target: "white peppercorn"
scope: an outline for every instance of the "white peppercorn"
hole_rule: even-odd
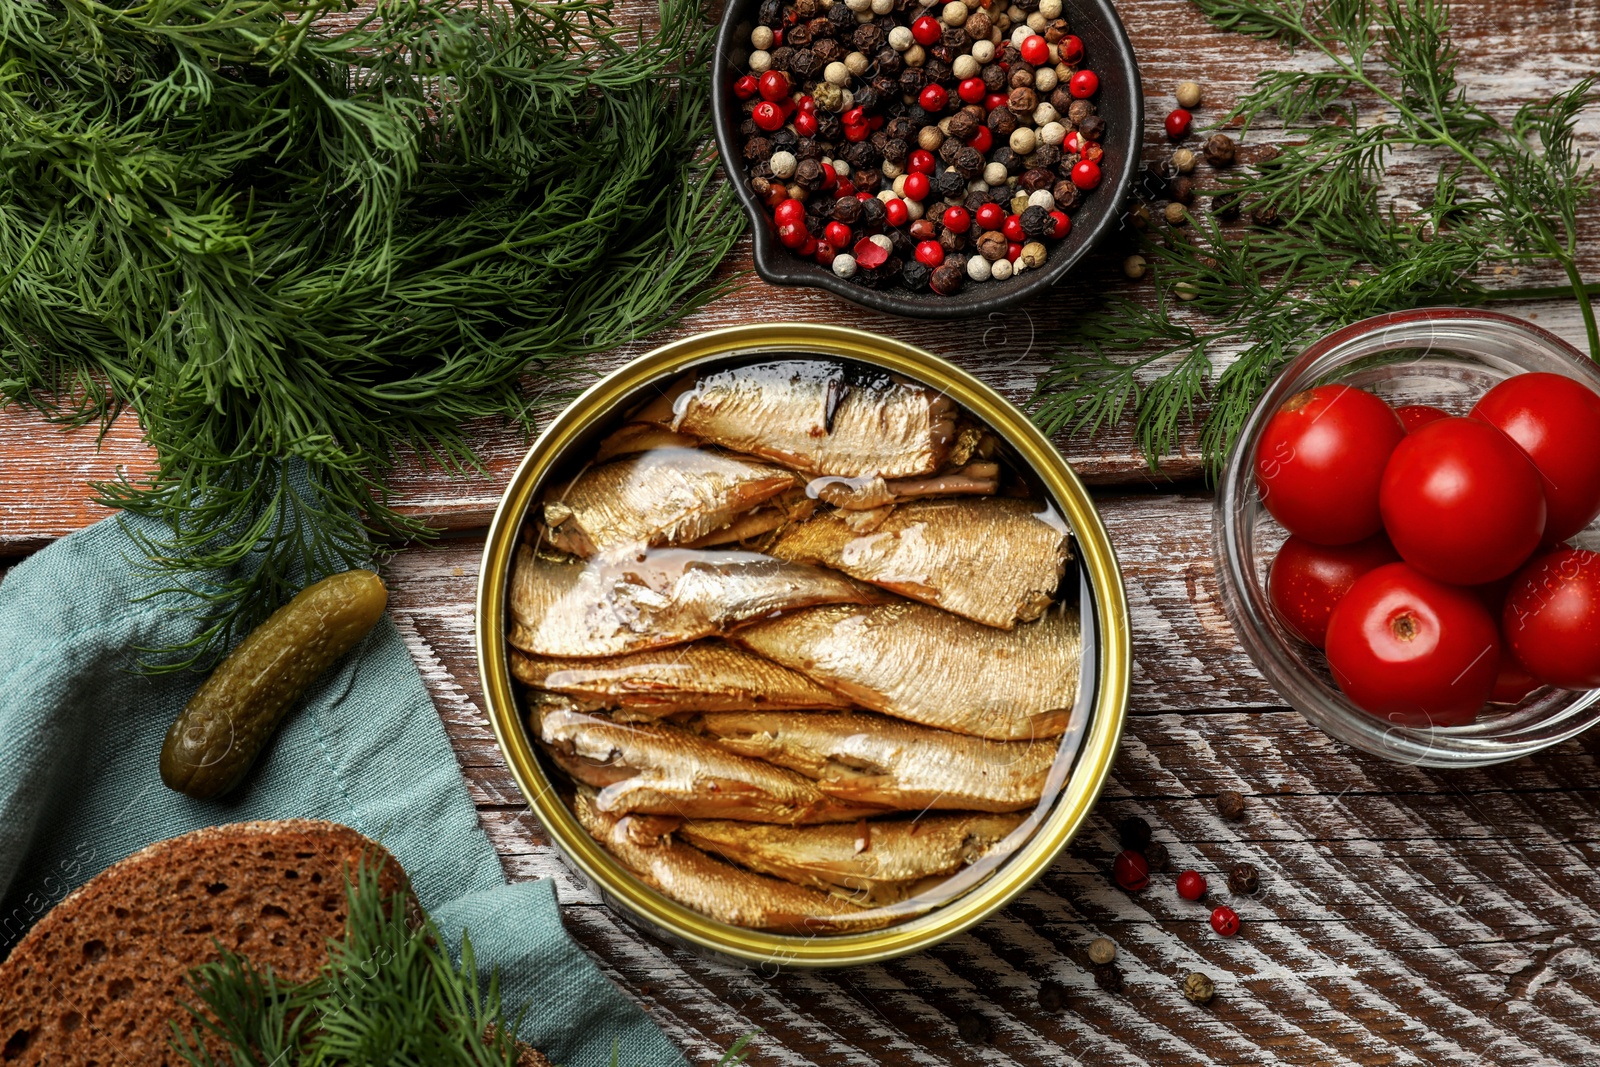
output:
[[[843,62],[850,75],[861,76],[868,69],[870,62],[865,54],[859,51],[854,51],[847,54]]]
[[[770,50],[773,46],[775,40],[773,30],[769,27],[763,25],[754,27],[751,33],[751,43],[753,48],[760,50]]]
[[[989,280],[992,275],[991,263],[981,255],[967,257],[966,266],[966,273],[971,280],[981,282]]]
[[[1045,262],[1048,254],[1045,245],[1038,241],[1030,241],[1024,245],[1018,258],[1018,263],[1024,263],[1030,268],[1036,268],[1042,266]]]
[[[1071,77],[1074,72],[1071,66],[1067,64],[1058,62],[1054,69],[1057,75],[1059,82],[1070,82]]]
[[[980,178],[968,182],[966,189],[966,193],[988,193],[990,190],[990,185]]]
[[[956,57],[952,64],[952,72],[955,78],[964,80],[976,76],[981,69],[981,65],[971,54],[963,54]]]
[[[1198,294],[1198,289],[1193,283],[1185,282],[1179,282],[1174,285],[1174,291],[1180,300],[1187,301],[1191,301],[1197,298]]]
[[[1059,84],[1059,78],[1054,68],[1050,66],[1041,66],[1034,71],[1034,89],[1041,94],[1052,92]]]
[[[857,264],[855,258],[847,253],[840,253],[835,256],[832,262],[832,269],[836,276],[843,278],[849,278],[855,275],[857,271]]]
[[[1021,43],[1029,37],[1033,35],[1032,29],[1024,22],[1018,19],[1018,23],[1013,29],[1010,36],[1010,42],[1015,47],[1020,47]]]
[[[950,0],[945,4],[940,17],[946,25],[958,27],[964,24],[969,14],[969,10],[964,0]]]
[[[1038,132],[1038,138],[1042,143],[1059,146],[1064,142],[1068,131],[1065,125],[1058,121],[1051,121],[1041,126]]]
[[[1031,127],[1020,126],[1010,134],[1009,144],[1012,151],[1020,155],[1025,156],[1033,152],[1037,145],[1037,135]]]
[[[770,52],[758,49],[751,53],[748,64],[751,72],[758,75],[770,69],[772,62]]]
[[[1027,209],[1027,193],[1018,191],[1012,198],[1010,205],[1010,213],[1019,215]]]
[[[1143,277],[1147,268],[1147,262],[1143,256],[1135,254],[1127,257],[1123,263],[1123,271],[1126,277],[1137,280]]]
[[[891,48],[898,52],[905,52],[915,44],[915,39],[909,27],[903,26],[895,26],[888,34],[887,41]]]
[[[1013,3],[1009,5],[1005,13],[1012,23],[1023,23],[1027,14],[1018,4]]]
[[[1174,167],[1181,173],[1190,173],[1194,170],[1197,163],[1197,156],[1191,149],[1181,148],[1174,152],[1171,160]]]
[[[869,10],[853,13],[858,24],[865,24],[874,21],[875,17],[869,6]]]
[[[985,167],[983,174],[983,180],[991,187],[1005,184],[1009,175],[1007,169],[1001,162],[990,162]]]
[[[991,263],[991,277],[996,280],[1005,280],[1011,277],[1014,272],[1012,263],[1006,259],[1002,258]]]
[[[1019,275],[1025,272],[1028,268],[1028,264],[1020,255],[1016,260],[1010,261],[1013,275]]]
[[[777,151],[771,156],[769,162],[773,175],[780,179],[788,179],[794,176],[797,166],[797,157],[789,151]]]
[[[886,178],[893,179],[903,176],[906,172],[905,167],[900,163],[885,159],[881,164],[879,168]]]
[[[906,66],[913,67],[920,67],[925,64],[927,56],[926,51],[921,44],[914,44],[903,53],[903,60]]]
[[[1052,20],[1061,17],[1062,11],[1062,0],[1040,0],[1038,12],[1047,19]]]
[[[1175,91],[1175,98],[1179,106],[1189,110],[1201,104],[1202,94],[1200,85],[1193,81],[1184,81],[1178,85]]]
[[[893,244],[891,238],[884,234],[873,234],[868,239],[886,252],[893,253]]]
[[[947,136],[935,125],[929,125],[921,128],[918,132],[917,138],[919,147],[930,152],[937,151],[942,145]]]
[[[993,61],[996,53],[995,43],[987,40],[974,43],[971,48],[971,57],[980,65],[987,64]]]
[[[1046,100],[1040,103],[1035,109],[1032,116],[1033,121],[1036,127],[1041,127],[1059,119],[1059,112]]]
[[[1167,204],[1164,210],[1164,216],[1167,222],[1172,225],[1182,225],[1187,222],[1187,213],[1183,204],[1174,201]]]
[[[842,106],[840,110],[844,111],[848,110],[855,105],[855,98],[851,89],[841,89]]]
[[[906,177],[905,173],[893,178],[891,190],[895,197],[904,197],[904,192]]]
[[[1088,946],[1088,956],[1091,962],[1096,965],[1103,965],[1111,963],[1116,957],[1116,945],[1109,938],[1101,937],[1096,939]]]
[[[1042,15],[1042,13],[1036,11],[1028,15],[1026,23],[1030,29],[1035,33],[1042,34],[1048,26],[1049,20]]]
[[[896,199],[897,195],[893,189],[883,189],[876,194],[876,198],[880,201],[886,204],[891,200]]]
[[[851,169],[849,164],[843,160],[835,160],[830,161],[838,178],[847,178],[851,173]]]
[[[871,0],[844,0],[847,8],[853,12],[857,13],[870,10],[871,4]]]
[[[894,0],[871,0],[870,7],[873,14],[879,16],[891,14],[894,9]]]
[[[926,210],[922,202],[914,200],[905,200],[909,221],[915,221],[924,217]]]
[[[1051,191],[1044,189],[1040,189],[1029,194],[1027,202],[1029,207],[1040,207],[1047,211],[1055,211],[1056,203]]]
[[[845,63],[838,61],[832,61],[824,68],[824,78],[827,83],[840,87],[848,85],[851,79],[851,74]]]

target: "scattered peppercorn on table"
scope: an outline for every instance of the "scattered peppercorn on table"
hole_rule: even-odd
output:
[[[737,1036],[758,1028],[752,1064],[1395,1063],[1600,1063],[1600,734],[1593,733],[1512,765],[1450,774],[1361,758],[1284,707],[1241,651],[1217,600],[1209,500],[1193,439],[1184,440],[1158,477],[1139,458],[1126,425],[1093,438],[1060,442],[1082,477],[1094,484],[1125,574],[1135,641],[1132,712],[1118,763],[1093,822],[1052,869],[1001,915],[925,954],[849,971],[773,975],[716,964],[654,942],[625,925],[569,874],[532,818],[494,743],[477,689],[471,609],[484,525],[525,445],[519,435],[487,426],[476,436],[492,477],[454,481],[418,467],[400,479],[411,510],[453,530],[440,546],[403,549],[384,568],[394,614],[434,694],[489,833],[513,878],[556,878],[572,931],[696,1063],[712,1063]],[[645,338],[596,362],[597,372],[677,336],[726,324],[781,319],[845,322],[921,345],[976,372],[1018,401],[1028,397],[1050,339],[1068,332],[1086,301],[1105,291],[1155,299],[1132,245],[1112,240],[1071,274],[1055,296],[969,323],[924,323],[868,313],[824,292],[769,287],[754,279],[668,333]],[[1124,0],[1120,9],[1139,54],[1147,99],[1146,161],[1168,163],[1174,151],[1160,119],[1181,105],[1193,118],[1180,168],[1203,191],[1213,172],[1202,137],[1259,69],[1280,56],[1275,46],[1212,31],[1185,0]],[[13,559],[101,516],[84,483],[148,463],[132,418],[124,418],[97,452],[93,430],[65,434],[8,408],[0,448],[10,477],[0,487],[0,544]],[[1600,65],[1600,8],[1568,0],[1453,5],[1464,75],[1494,80],[1488,92],[1506,112]],[[1506,306],[1575,342],[1583,335],[1570,304]],[[1436,175],[1402,157],[1393,163],[1414,200],[1425,201]],[[1600,215],[1590,203],[1584,270],[1600,277]],[[1241,157],[1274,137],[1261,127],[1240,141]],[[1556,285],[1562,278],[1523,274],[1517,286]],[[1589,120],[1579,131],[1594,151],[1598,127]],[[748,242],[727,269],[749,267]]]

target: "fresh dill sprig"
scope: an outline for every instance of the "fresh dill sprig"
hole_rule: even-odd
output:
[[[306,582],[370,559],[370,539],[424,536],[425,525],[396,507],[386,482],[403,455],[418,454],[456,472],[478,466],[463,425],[489,416],[531,425],[525,375],[565,381],[592,355],[664,326],[719,292],[708,279],[744,225],[725,185],[714,181],[709,148],[709,27],[695,0],[663,0],[657,33],[613,25],[611,0],[376,0],[6,0],[0,4],[0,395],[65,423],[106,422],[131,406],[157,456],[154,470],[98,486],[104,504],[160,520],[163,534],[141,539],[154,567],[197,598],[201,636],[160,659],[164,670],[211,660]],[[214,570],[230,576],[206,585],[196,575]]]
[[[1257,398],[1280,368],[1317,335],[1372,315],[1421,306],[1557,295],[1577,301],[1593,358],[1600,359],[1593,294],[1579,272],[1577,213],[1596,188],[1594,169],[1583,167],[1572,133],[1579,112],[1600,98],[1590,77],[1547,100],[1523,105],[1507,123],[1482,110],[1457,81],[1458,51],[1450,40],[1446,0],[1195,0],[1204,15],[1219,28],[1269,38],[1323,57],[1322,69],[1265,71],[1227,119],[1248,128],[1268,114],[1282,120],[1285,142],[1276,154],[1220,178],[1219,201],[1248,212],[1248,224],[1229,224],[1195,209],[1190,227],[1149,233],[1141,242],[1158,286],[1154,308],[1119,297],[1074,322],[1074,341],[1058,349],[1034,396],[1035,417],[1049,431],[1089,432],[1129,417],[1138,443],[1153,468],[1198,421],[1200,450],[1210,471],[1220,465]],[[1430,202],[1415,212],[1400,213],[1383,202],[1385,167],[1398,151],[1422,152],[1439,170]],[[1558,266],[1571,285],[1541,292],[1492,290],[1479,279],[1499,265]],[[1357,103],[1377,100],[1383,117],[1359,114]],[[1214,363],[1235,349],[1238,353],[1219,375]]]
[[[508,1015],[500,993],[498,971],[482,981],[469,935],[463,937],[459,963],[446,952],[434,923],[402,892],[384,895],[378,867],[363,861],[347,883],[348,916],[344,940],[329,942],[329,958],[318,976],[304,984],[283,983],[272,970],[224,949],[218,961],[195,968],[186,981],[195,1002],[184,1005],[192,1020],[188,1026],[171,1022],[171,1047],[191,1067],[366,1067],[378,1064],[419,1064],[466,1067],[515,1067],[521,1050],[514,1036],[522,1014]],[[718,1067],[743,1063],[749,1034],[730,1047]],[[614,1046],[612,1066],[618,1066],[621,1050]]]

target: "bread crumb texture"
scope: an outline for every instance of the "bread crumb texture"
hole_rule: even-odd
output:
[[[327,939],[343,937],[347,915],[346,880],[366,855],[384,863],[384,890],[390,894],[405,884],[401,868],[376,842],[331,821],[290,820],[243,823],[205,829],[150,846],[110,867],[64,899],[26,935],[0,967],[0,1063],[24,1065],[177,1065],[183,1062],[170,1048],[170,1020],[189,1030],[193,1019],[179,1002],[193,999],[184,981],[191,968],[220,959],[219,946],[273,969],[286,982],[310,981],[327,960]]]

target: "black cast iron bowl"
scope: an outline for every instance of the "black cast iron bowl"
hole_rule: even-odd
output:
[[[1045,266],[999,282],[967,283],[955,296],[943,297],[929,290],[914,294],[903,287],[874,290],[838,277],[828,267],[800,258],[779,242],[769,214],[749,189],[739,130],[741,107],[731,91],[735,70],[745,71],[751,47],[749,41],[760,0],[728,0],[716,41],[712,67],[712,100],[716,139],[721,159],[753,224],[755,268],[764,281],[777,285],[807,286],[828,290],[872,309],[913,318],[964,318],[999,310],[1026,300],[1057,284],[1095,244],[1122,224],[1122,207],[1137,170],[1143,135],[1142,88],[1132,46],[1111,0],[1063,0],[1063,16],[1085,46],[1085,64],[1100,76],[1100,88],[1093,100],[1108,126],[1103,138],[1102,181],[1073,213],[1070,235],[1052,246]]]

